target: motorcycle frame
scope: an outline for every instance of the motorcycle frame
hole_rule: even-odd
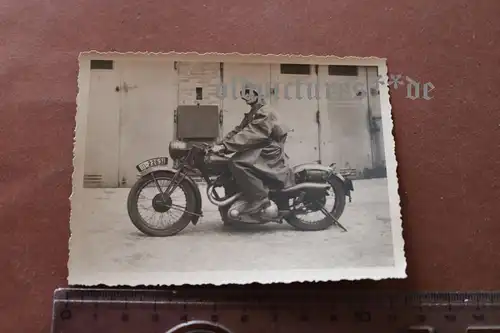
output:
[[[159,192],[169,195],[185,180],[193,192],[196,200],[194,212],[187,211],[185,212],[192,216],[191,221],[195,226],[198,222],[200,217],[203,217],[202,205],[203,201],[201,193],[198,184],[185,172],[186,170],[195,172],[199,171],[202,177],[208,186],[212,185],[214,182],[210,179],[209,174],[203,164],[196,160],[197,156],[196,152],[204,149],[194,145],[189,151],[186,157],[180,160],[179,166],[175,168],[171,168],[164,166],[157,166],[148,168],[140,173],[141,178],[150,174]],[[165,172],[171,174],[172,179],[166,190],[162,191],[155,177],[155,172]],[[215,193],[216,198],[220,199],[217,193]],[[205,157],[206,153],[202,155]]]
[[[186,157],[179,160],[180,164],[176,168],[162,167],[151,167],[145,170],[141,173],[141,177],[151,174],[154,182],[159,192],[169,195],[185,180],[194,193],[196,201],[194,212],[185,211],[192,216],[191,221],[193,225],[197,224],[200,217],[203,217],[202,205],[203,201],[198,184],[185,171],[199,172],[206,183],[208,187],[217,182],[210,179],[210,174],[205,166],[205,161],[201,162],[197,158],[206,158],[206,150],[194,144],[190,149]],[[344,185],[345,192],[351,202],[350,191],[354,190],[351,181],[345,178],[340,174],[334,171],[332,167],[315,164],[303,164],[295,167],[308,168],[328,172],[330,177],[334,177],[341,181]],[[158,171],[166,172],[172,174],[172,179],[164,193],[153,174]],[[224,200],[218,195],[215,191],[214,195],[217,200]],[[280,202],[276,202],[279,208],[281,206]],[[217,178],[221,177],[218,174]],[[181,179],[177,180],[178,176]]]

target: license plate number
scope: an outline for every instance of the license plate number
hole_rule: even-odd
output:
[[[136,166],[137,170],[140,172],[141,172],[149,168],[157,166],[166,165],[168,164],[168,158],[166,157],[159,157],[150,159],[147,160],[142,162]]]

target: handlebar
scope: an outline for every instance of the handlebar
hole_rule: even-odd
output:
[[[210,153],[217,156],[224,157],[227,155],[223,152],[215,152],[211,150],[211,146],[207,151],[207,153]]]
[[[226,154],[223,152],[216,152],[212,151],[212,149],[213,145],[204,142],[201,142],[193,144],[193,146],[197,146],[197,147],[202,149],[205,153],[209,153],[220,156],[224,157]]]
[[[193,143],[192,146],[195,147],[199,148],[205,151],[208,151],[210,149],[211,145],[207,143],[203,142],[196,142],[198,143]]]

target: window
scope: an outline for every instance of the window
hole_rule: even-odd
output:
[[[201,87],[196,87],[196,100],[203,100],[203,91]]]
[[[286,74],[305,75],[310,75],[311,71],[311,66],[308,64],[281,64],[280,67],[281,74]]]
[[[328,68],[328,73],[329,75],[342,76],[358,76],[358,67],[356,66],[336,65],[329,65]]]
[[[378,78],[379,74],[379,70],[378,66],[368,66],[365,68],[369,69],[373,69],[376,73]]]
[[[114,62],[111,60],[91,60],[90,66],[91,70],[93,69],[97,69],[112,70],[113,68]]]

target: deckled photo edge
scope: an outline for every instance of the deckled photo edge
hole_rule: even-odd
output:
[[[222,286],[256,284],[291,284],[296,283],[356,281],[369,280],[377,281],[391,279],[400,279],[405,278],[404,273],[399,275],[390,267],[377,267],[375,268],[355,268],[304,270],[290,270],[268,271],[264,270],[254,271],[198,271],[194,273],[160,272],[151,272],[147,274],[128,272],[126,276],[120,277],[120,282],[116,282],[117,278],[115,274],[111,273],[99,273],[94,275],[89,279],[84,277],[78,279],[74,277],[72,285],[83,285],[87,286],[96,285],[104,285],[109,287],[132,286],[132,287],[141,285],[162,287],[167,286],[179,286],[183,285],[200,286]],[[99,283],[95,282],[98,279]]]
[[[72,263],[74,258],[71,254],[72,250],[75,245],[74,236],[77,225],[74,221],[78,219],[78,215],[80,210],[77,204],[82,187],[80,181],[83,177],[83,163],[85,148],[85,140],[87,116],[87,99],[89,92],[89,71],[85,70],[90,62],[81,52],[77,59],[77,66],[78,70],[77,77],[77,86],[76,107],[74,133],[73,146],[73,155],[72,162],[73,166],[72,179],[72,192],[69,197],[70,205],[70,220],[69,226],[70,234],[68,244],[68,283],[72,269]]]
[[[394,127],[394,123],[390,92],[387,83],[380,85],[380,93],[381,111],[383,114],[382,118],[383,138],[384,144],[387,148],[385,150],[387,174],[395,175],[388,178],[388,188],[390,204],[391,218],[391,228],[394,242],[393,246],[396,270],[399,278],[407,278],[406,270],[407,266],[405,249],[405,243],[403,235],[403,226],[401,206],[401,202],[399,194],[399,176],[397,172],[398,166],[395,147],[395,138],[393,133]],[[388,66],[387,61],[385,58],[379,67],[383,82],[387,82],[388,78]]]
[[[279,279],[276,279],[276,272],[260,271],[256,273],[252,271],[234,271],[235,275],[231,277],[231,282],[227,282],[224,277],[233,272],[220,272],[220,277],[218,273],[198,271],[194,274],[184,273],[161,273],[134,277],[132,273],[122,273],[130,277],[120,277],[120,283],[113,283],[111,277],[101,276],[103,284],[108,286],[131,285],[175,285],[184,284],[183,275],[188,274],[195,285],[224,285],[228,284],[269,283],[317,282],[351,280],[378,280],[400,278],[406,278],[406,257],[404,251],[404,245],[400,199],[398,191],[399,184],[397,172],[397,161],[395,153],[395,139],[393,135],[393,129],[394,125],[390,100],[390,93],[387,85],[380,85],[380,100],[382,113],[383,135],[387,165],[389,198],[390,202],[391,225],[395,265],[391,267],[382,267],[375,269],[368,268],[348,270],[344,269],[340,272],[336,270],[293,271],[289,270],[279,272]],[[287,63],[342,64],[378,66],[382,80],[387,83],[388,73],[387,59],[373,56],[367,57],[324,55],[267,54],[221,53],[211,52],[207,53],[189,52],[105,52],[92,50],[81,52],[78,57],[78,80],[77,107],[75,119],[72,184],[72,192],[69,198],[71,203],[70,218],[70,232],[68,270],[69,268],[68,282],[72,284],[84,284],[89,285],[97,283],[86,283],[84,278],[80,281],[78,275],[71,275],[72,260],[71,253],[74,233],[79,227],[72,222],[77,220],[81,208],[78,204],[79,195],[82,189],[83,167],[85,155],[85,137],[86,131],[89,85],[89,66],[91,56],[103,57],[118,56],[171,58],[188,61],[210,62],[216,60],[226,62],[257,63]],[[200,282],[193,281],[194,275],[199,275]],[[209,279],[205,279],[206,275],[213,276]],[[124,283],[127,279],[131,283]]]

